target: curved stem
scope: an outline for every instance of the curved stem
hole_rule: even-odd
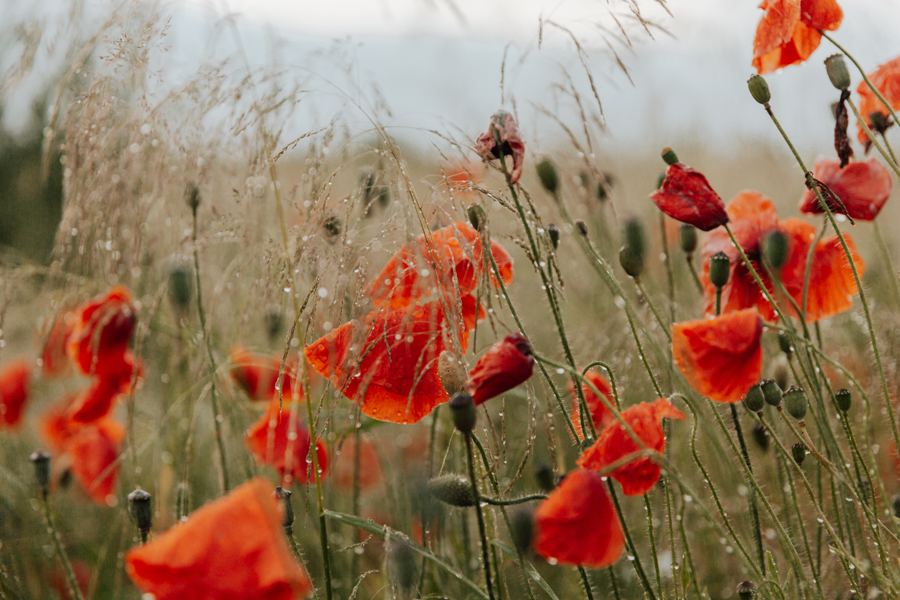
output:
[[[645,289],[639,278],[633,278],[633,279],[640,292],[661,328],[671,343],[671,336],[670,325],[668,325],[664,322]]]
[[[475,506],[482,549],[482,561],[486,588],[490,599],[494,600],[494,594],[491,575],[490,559],[489,555],[485,524],[480,503],[476,502]],[[469,475],[474,495],[478,499],[481,495],[477,483],[474,466],[474,460],[472,448],[471,434],[464,434],[467,456]]]
[[[83,600],[81,592],[70,561],[63,545],[50,508],[46,491],[42,490],[41,499],[42,506],[47,523],[58,555],[63,565],[65,573],[67,586],[70,594],[76,600]]]
[[[630,553],[629,559],[638,575],[644,588],[645,593],[649,596],[650,600],[657,600],[637,553],[635,546],[621,508],[611,479],[607,481],[607,487],[617,513],[626,541],[627,549]]]

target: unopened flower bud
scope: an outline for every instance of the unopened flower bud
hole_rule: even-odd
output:
[[[698,242],[698,236],[696,228],[692,225],[684,223],[680,227],[680,241],[682,250],[687,254],[692,254],[696,249]]]
[[[849,89],[851,82],[850,77],[843,54],[835,54],[828,57],[824,62],[826,67],[826,71],[831,82],[835,88],[842,91]]]
[[[545,492],[550,492],[555,488],[554,473],[552,466],[549,463],[543,462],[537,465],[535,469],[535,478],[541,490]]]
[[[725,286],[729,280],[730,270],[730,260],[724,252],[719,251],[710,258],[709,269],[709,275],[711,283],[717,288],[721,288]]]
[[[476,411],[472,396],[465,392],[460,392],[453,396],[448,403],[454,425],[459,431],[466,435],[470,434],[474,427],[476,422]]]
[[[610,185],[609,179],[605,182],[598,182],[596,192],[596,196],[599,201],[604,202],[608,199],[609,195],[608,188]]]
[[[395,592],[394,598],[404,599],[412,598],[418,581],[418,567],[416,554],[405,537],[393,534],[389,537],[385,555],[386,565],[386,572],[392,588]]]
[[[51,469],[51,457],[45,452],[40,450],[33,452],[30,456],[30,461],[32,462],[35,474],[35,478],[43,493],[46,494],[49,488]]]
[[[808,405],[808,401],[805,393],[803,389],[796,386],[791,386],[783,395],[784,406],[788,413],[797,420],[802,421],[806,416]]]
[[[341,233],[342,228],[339,216],[335,214],[330,214],[323,222],[323,229],[328,239],[332,239],[337,238]]]
[[[643,257],[628,246],[623,246],[620,250],[619,254],[620,264],[627,275],[633,278],[638,278],[643,271],[644,266],[643,261]]]
[[[293,523],[295,519],[291,498],[292,492],[283,488],[278,485],[273,493],[273,497],[277,500],[278,504],[283,508],[283,516],[282,525],[289,535],[291,532]]]
[[[587,238],[588,234],[588,230],[586,225],[584,221],[579,219],[575,221],[575,227],[579,234],[583,237]]]
[[[550,193],[554,195],[558,192],[559,186],[559,177],[555,166],[550,159],[545,159],[536,164],[536,170],[542,186]]]
[[[436,498],[442,502],[453,506],[464,507],[468,507],[475,506],[476,500],[472,486],[468,479],[455,475],[444,475],[431,479],[428,483],[428,491]]]
[[[765,398],[763,392],[759,383],[752,386],[743,399],[743,403],[748,410],[755,413],[763,410],[765,403]]]
[[[662,149],[661,154],[662,159],[666,162],[667,165],[672,165],[679,162],[677,155],[671,147],[666,147]]]
[[[189,183],[185,189],[184,196],[186,204],[192,211],[196,211],[198,209],[200,202],[200,191],[198,186],[194,183]]]
[[[168,293],[170,301],[174,307],[180,310],[186,310],[192,298],[193,289],[192,285],[192,271],[185,264],[175,264],[169,271]]]
[[[780,389],[783,390],[789,386],[789,371],[787,366],[780,361],[775,367],[773,375],[773,379]]]
[[[151,503],[151,494],[142,489],[138,488],[127,495],[129,512],[131,517],[138,529],[144,541],[152,526],[152,521],[153,515]]]
[[[838,406],[841,411],[845,413],[848,412],[851,406],[851,399],[852,401],[851,392],[847,389],[843,388],[835,392],[835,399]]]
[[[511,511],[510,517],[510,533],[515,546],[521,553],[526,553],[531,546],[534,532],[533,510],[527,506],[520,506]]]
[[[624,225],[624,240],[625,246],[629,248],[643,258],[645,250],[645,241],[643,227],[640,221],[636,218],[628,218]]]
[[[894,124],[887,114],[880,111],[873,111],[868,116],[868,120],[871,130],[875,133],[883,134]]]
[[[777,229],[767,233],[763,239],[763,257],[767,265],[771,268],[777,271],[781,269],[787,260],[789,243],[786,235],[780,230]]]
[[[558,248],[559,241],[560,235],[560,231],[558,227],[554,224],[550,224],[547,229],[549,239],[554,250]]]
[[[751,600],[756,594],[756,587],[752,581],[746,580],[739,584],[737,590],[739,600]]]
[[[765,427],[760,422],[755,422],[751,428],[751,432],[754,440],[760,448],[761,450],[766,451],[770,445],[769,434]]]
[[[789,359],[793,352],[793,348],[791,344],[791,340],[789,335],[785,332],[778,332],[778,340],[779,346],[783,353],[787,355]]]
[[[467,377],[467,373],[465,367],[460,360],[457,359],[455,354],[448,350],[443,350],[439,356],[438,361],[438,374],[444,388],[449,396],[453,396],[464,389]]]
[[[270,341],[274,341],[277,336],[281,333],[283,326],[283,315],[281,309],[276,306],[270,306],[265,312],[263,318],[266,332]]]
[[[801,442],[797,442],[791,446],[791,451],[794,461],[800,466],[803,462],[807,453],[805,445]]]
[[[771,98],[771,94],[766,80],[761,76],[755,73],[748,81],[748,88],[754,100],[762,105],[768,104]]]
[[[484,208],[479,204],[472,204],[467,208],[467,213],[470,224],[478,231],[482,231],[486,223],[486,214]]]
[[[776,408],[781,405],[783,395],[782,390],[778,384],[774,380],[768,379],[760,383],[766,403]]]

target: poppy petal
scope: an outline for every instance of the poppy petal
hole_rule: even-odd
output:
[[[754,42],[754,50],[753,67],[761,74],[769,73],[781,68],[807,60],[820,44],[821,37],[816,28],[804,23],[804,14],[799,0],[767,0],[760,6],[766,11],[758,26]],[[831,19],[826,9],[821,16],[816,12],[816,19],[822,18]]]
[[[601,431],[614,422],[615,418],[613,414],[587,384],[583,382],[582,389],[588,409],[596,431]],[[607,401],[612,402],[613,396],[611,384],[600,374],[593,370],[589,370],[584,376],[606,397]],[[573,424],[579,439],[583,439],[584,435],[581,425],[581,409],[574,385],[570,379],[568,386],[572,399]]]
[[[68,342],[69,356],[84,374],[101,376],[116,375],[126,368],[124,364],[129,342],[137,321],[137,314],[130,291],[123,286],[115,286],[106,294],[95,297],[79,307],[74,327]]]
[[[844,207],[839,205],[826,196],[825,198],[832,212],[850,215],[851,219],[871,221],[875,219],[891,194],[892,184],[889,170],[874,158],[864,161],[851,162],[841,169],[839,160],[823,157],[816,161],[813,174],[816,179],[825,183],[840,200]],[[801,200],[800,207],[801,212],[809,214],[821,214],[823,210],[816,194],[813,190],[806,190]]]
[[[117,462],[120,444],[124,438],[125,433],[122,427],[110,419],[103,419],[79,428],[64,442],[62,447],[71,460],[70,470],[85,490],[96,502],[105,504],[110,496],[114,496],[118,470]]]
[[[713,190],[705,176],[701,173],[681,163],[675,163],[668,167],[661,187],[649,196],[661,211],[676,220],[693,225],[703,231],[710,231],[728,222],[729,218],[723,202],[717,193]]]
[[[244,436],[247,444],[259,463],[274,467],[282,475],[282,486],[288,488],[294,480],[302,485],[315,480],[310,471],[312,462],[307,462],[310,452],[311,437],[309,429],[295,416],[293,420],[293,426],[296,437],[291,441],[291,429],[290,405],[280,407],[277,399],[272,399],[267,410],[248,430]],[[320,438],[316,443],[317,461],[321,479],[326,476],[328,468],[328,455],[324,444]]]
[[[515,185],[520,179],[524,164],[525,142],[513,116],[508,111],[500,110],[491,116],[491,123],[488,131],[478,136],[474,150],[486,160],[494,158],[500,158],[501,153],[506,157],[512,157],[512,168],[510,172],[510,182]]]
[[[22,358],[9,361],[0,368],[0,428],[5,426],[14,427],[18,425],[22,415],[22,411],[29,397],[29,392],[31,384],[32,364],[29,360]]]
[[[520,332],[513,332],[495,344],[480,358],[470,372],[466,385],[466,391],[471,395],[476,406],[496,396],[517,386],[530,378],[533,373],[534,359],[529,341]]]
[[[835,0],[801,0],[801,21],[812,29],[833,31],[838,29],[843,19],[843,11]]]

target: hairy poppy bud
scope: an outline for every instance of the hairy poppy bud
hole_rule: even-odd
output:
[[[777,408],[782,403],[782,390],[774,380],[768,379],[761,382],[761,386],[766,403]]]
[[[482,231],[486,223],[486,214],[484,208],[479,204],[473,204],[468,207],[467,212],[468,218],[473,228],[474,228],[478,231]]]
[[[192,298],[193,289],[192,286],[192,271],[185,264],[175,264],[169,271],[168,294],[172,305],[178,309],[185,310],[188,306]]]
[[[153,515],[151,503],[151,494],[139,488],[127,495],[130,515],[141,534],[142,540],[146,540],[146,537],[152,526],[152,519]]]
[[[766,234],[763,240],[763,257],[767,265],[771,268],[777,271],[781,269],[785,263],[788,255],[789,244],[787,236],[781,230],[774,230]]]
[[[666,147],[662,149],[661,154],[662,159],[666,162],[667,165],[673,165],[679,162],[677,155],[671,147]]]
[[[540,489],[546,492],[550,492],[555,488],[554,473],[552,466],[548,463],[542,462],[535,467],[535,478]]]
[[[721,288],[725,286],[729,280],[730,270],[730,260],[727,255],[720,251],[715,254],[710,258],[709,267],[709,277],[712,284],[717,288]]]
[[[575,227],[579,234],[583,237],[587,238],[588,234],[588,230],[586,225],[584,221],[579,219],[575,221]]]
[[[270,341],[274,341],[277,336],[281,333],[283,326],[283,316],[280,308],[276,306],[270,306],[265,312],[263,318],[266,332]]]
[[[803,462],[807,453],[805,445],[801,442],[797,442],[791,446],[791,451],[794,461],[800,466]]]
[[[631,218],[625,221],[624,230],[624,236],[625,246],[629,248],[642,258],[645,251],[645,243],[643,227],[638,219]]]
[[[443,350],[439,356],[438,361],[438,375],[446,392],[452,396],[463,390],[466,382],[467,376],[466,370],[462,362],[456,358],[455,354],[448,350]]]
[[[560,231],[558,227],[554,224],[550,224],[547,230],[549,239],[554,250],[558,248],[559,241],[560,235]]]
[[[783,397],[785,408],[790,415],[796,419],[802,421],[807,413],[808,401],[805,393],[803,389],[796,386],[791,386],[788,390],[784,392]]]
[[[322,225],[327,237],[332,239],[340,236],[342,228],[339,216],[335,214],[331,214],[324,220]]]
[[[530,507],[524,506],[519,506],[510,513],[510,533],[515,546],[521,553],[527,552],[531,545],[534,535],[534,530],[533,511]]]
[[[768,448],[770,443],[768,431],[766,429],[761,423],[755,422],[751,428],[751,432],[754,440],[760,448],[761,450],[766,451]]]
[[[836,89],[843,91],[849,89],[851,82],[850,77],[843,54],[836,54],[828,57],[824,62],[829,79]]]
[[[187,205],[192,211],[196,211],[198,209],[200,202],[200,191],[198,185],[191,183],[186,186],[184,194],[185,201]]]
[[[460,392],[453,396],[448,403],[450,410],[453,423],[457,430],[467,435],[471,433],[475,425],[476,419],[475,405],[472,398],[468,393]]]
[[[835,392],[835,399],[838,406],[841,411],[845,413],[848,412],[851,406],[851,392],[847,389],[843,388]]]
[[[412,598],[418,579],[418,569],[415,551],[411,547],[406,537],[394,534],[389,537],[385,556],[386,566],[386,572],[392,588],[395,592],[394,598],[404,599]]]
[[[692,254],[696,249],[698,242],[698,237],[696,228],[692,225],[684,223],[680,227],[680,241],[682,250],[687,254]]]
[[[892,502],[892,506],[893,512],[895,517],[900,518],[900,495],[898,495],[893,497]]]
[[[790,336],[784,331],[778,333],[778,340],[779,346],[783,353],[790,357],[793,352],[793,348],[791,344]]]
[[[620,250],[619,254],[620,264],[627,275],[633,278],[638,278],[643,271],[644,264],[642,256],[629,247],[624,245]]]
[[[748,391],[743,400],[745,407],[752,412],[759,412],[763,410],[765,403],[765,398],[759,383],[757,383]]]
[[[536,170],[542,186],[550,193],[554,195],[558,192],[559,186],[559,177],[555,166],[552,161],[548,159],[544,159],[536,165]]]
[[[746,580],[739,584],[737,590],[738,596],[740,600],[751,600],[756,594],[756,587],[752,581]]]
[[[291,498],[292,492],[283,488],[278,485],[273,493],[273,497],[277,500],[278,504],[283,508],[283,516],[282,525],[289,536],[292,532],[292,526],[295,519]]]
[[[768,104],[771,98],[771,94],[766,80],[761,76],[755,73],[748,81],[748,88],[754,100],[762,105]]]
[[[455,475],[444,475],[431,479],[428,483],[428,489],[432,496],[444,503],[454,506],[463,507],[468,507],[475,506],[476,500],[471,483],[465,478]]]
[[[515,332],[509,334],[502,340],[494,344],[477,362],[474,368],[470,371],[466,386],[466,390],[471,396],[476,406],[521,384],[532,376],[535,361],[530,344],[523,334]]]
[[[33,464],[36,480],[44,495],[48,492],[50,480],[50,475],[51,457],[45,452],[39,450],[34,452],[30,456],[30,460]]]
[[[778,387],[782,390],[787,389],[789,382],[789,372],[787,366],[782,363],[778,363],[774,369],[773,378]]]

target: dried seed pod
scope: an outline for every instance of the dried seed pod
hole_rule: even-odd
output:
[[[803,462],[807,453],[805,445],[801,442],[797,442],[791,446],[791,451],[794,461],[800,466]]]
[[[803,389],[796,386],[791,386],[783,395],[783,399],[786,411],[797,420],[802,421],[807,413],[808,401],[805,393]]]
[[[746,408],[752,412],[758,412],[762,411],[765,405],[765,398],[759,382],[752,387],[748,391],[743,400],[743,403]]]
[[[438,374],[444,388],[449,396],[453,396],[464,389],[467,377],[465,366],[461,361],[457,359],[455,354],[448,350],[443,350],[439,356],[438,361]]]
[[[709,267],[709,275],[711,283],[717,288],[722,288],[727,284],[730,274],[730,259],[725,253],[720,251],[715,254],[710,258]]]
[[[456,429],[468,436],[475,426],[477,416],[474,403],[472,396],[465,392],[460,392],[453,396],[448,403],[450,409],[452,420]]]

